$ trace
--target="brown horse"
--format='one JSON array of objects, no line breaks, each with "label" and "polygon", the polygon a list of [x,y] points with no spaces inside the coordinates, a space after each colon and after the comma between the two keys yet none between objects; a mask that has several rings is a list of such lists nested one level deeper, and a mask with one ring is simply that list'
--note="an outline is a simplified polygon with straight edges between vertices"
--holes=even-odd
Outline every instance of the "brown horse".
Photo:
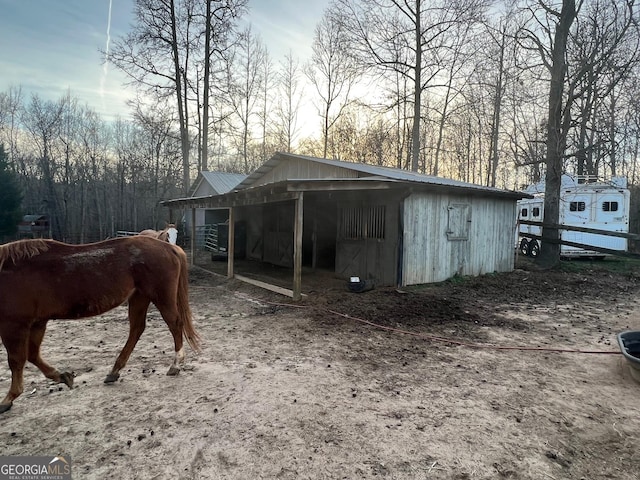
[{"label": "brown horse", "polygon": [[175,356],[167,375],[177,375],[184,360],[183,335],[194,350],[199,351],[200,339],[193,326],[188,297],[188,275],[187,256],[181,248],[143,236],[135,236],[82,245],[70,245],[51,240],[21,240],[0,246],[0,337],[5,346],[12,375],[12,382],[8,393],[0,405],[0,414],[10,409],[14,400],[23,392],[23,369],[27,360],[37,366],[47,378],[72,388],[74,376],[71,372],[60,372],[42,359],[40,349],[48,319],[76,319],[102,314],[128,301],[128,314],[130,325],[128,338],[104,383],[112,383],[116,381],[145,328],[148,307],[152,302],[158,309],[174,338]]},{"label": "brown horse", "polygon": [[177,229],[175,228],[175,224],[167,224],[167,226],[164,230],[160,231],[149,229],[142,230],[139,235],[145,236],[149,236],[175,245],[177,238]]}]

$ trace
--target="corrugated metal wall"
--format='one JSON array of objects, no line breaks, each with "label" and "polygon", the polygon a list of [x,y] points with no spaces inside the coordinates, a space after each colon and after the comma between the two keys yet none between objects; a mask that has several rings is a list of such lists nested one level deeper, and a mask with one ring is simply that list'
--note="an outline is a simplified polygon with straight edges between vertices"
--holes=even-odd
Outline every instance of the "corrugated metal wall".
[{"label": "corrugated metal wall", "polygon": [[442,281],[457,275],[480,275],[488,273],[511,271],[514,267],[514,256],[513,239],[515,234],[516,202],[512,199],[464,196],[447,194],[415,193],[405,199],[403,216],[404,226],[403,256],[402,263],[402,285],[409,285]]}]

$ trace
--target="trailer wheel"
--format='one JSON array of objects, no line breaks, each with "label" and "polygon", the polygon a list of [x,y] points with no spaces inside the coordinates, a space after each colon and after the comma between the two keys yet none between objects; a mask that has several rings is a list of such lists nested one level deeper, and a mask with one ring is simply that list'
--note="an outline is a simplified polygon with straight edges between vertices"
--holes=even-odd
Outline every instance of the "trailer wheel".
[{"label": "trailer wheel", "polygon": [[539,255],[540,250],[540,246],[537,240],[532,239],[529,243],[528,248],[528,256],[535,258]]},{"label": "trailer wheel", "polygon": [[527,239],[528,238],[523,238],[520,243],[520,244],[519,248],[521,253],[526,256],[530,255],[529,254],[529,243]]}]

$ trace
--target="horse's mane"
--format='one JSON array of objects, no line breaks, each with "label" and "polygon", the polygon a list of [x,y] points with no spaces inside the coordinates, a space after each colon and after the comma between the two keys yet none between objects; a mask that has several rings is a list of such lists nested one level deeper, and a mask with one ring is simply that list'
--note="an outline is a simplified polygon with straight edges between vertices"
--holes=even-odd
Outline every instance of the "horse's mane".
[{"label": "horse's mane", "polygon": [[32,257],[40,253],[49,249],[48,243],[42,239],[28,239],[26,240],[21,240],[9,243],[4,245],[0,245],[0,269],[1,271],[5,261],[9,260],[13,262],[14,264],[23,259]]}]

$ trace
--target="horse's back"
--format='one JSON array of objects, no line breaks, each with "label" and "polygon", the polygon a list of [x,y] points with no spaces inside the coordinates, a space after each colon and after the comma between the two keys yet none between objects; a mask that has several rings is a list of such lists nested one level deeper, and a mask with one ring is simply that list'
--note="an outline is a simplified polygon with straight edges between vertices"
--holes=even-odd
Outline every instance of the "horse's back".
[{"label": "horse's back", "polygon": [[138,235],[142,236],[146,236],[154,238],[161,238],[159,237],[161,233],[161,232],[151,229],[146,229],[139,232]]},{"label": "horse's back", "polygon": [[38,318],[80,318],[101,314],[121,304],[137,289],[154,301],[173,289],[183,263],[177,248],[149,237],[136,236],[112,239],[90,244],[71,245],[51,240],[44,240],[46,248],[27,258],[21,258],[15,261],[5,261],[0,274],[0,314]]}]

